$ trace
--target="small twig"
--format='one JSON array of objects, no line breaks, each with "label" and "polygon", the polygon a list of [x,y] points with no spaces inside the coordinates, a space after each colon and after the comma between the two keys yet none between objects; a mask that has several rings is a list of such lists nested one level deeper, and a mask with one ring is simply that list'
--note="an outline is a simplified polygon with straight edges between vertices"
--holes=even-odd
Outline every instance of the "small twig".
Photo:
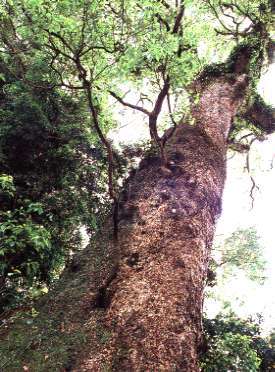
[{"label": "small twig", "polygon": [[254,200],[255,202],[254,193],[254,189],[257,188],[255,189],[259,190],[259,188],[256,184],[254,179],[251,175],[250,177],[252,184],[252,186],[250,190],[251,206],[251,211],[254,207]]},{"label": "small twig", "polygon": [[242,140],[247,138],[255,134],[253,133],[249,133],[243,136],[239,139],[239,142],[242,141]]},{"label": "small twig", "polygon": [[[250,165],[250,159],[249,157],[250,153],[250,149],[247,153],[246,158],[246,165],[245,169],[246,169],[250,177],[250,178],[252,185],[252,186],[250,190],[251,206],[251,211],[254,207],[254,204],[255,200],[254,193],[255,187],[258,191],[259,189],[259,188],[254,179],[252,175],[251,176]],[[251,146],[256,139],[257,141],[257,136],[250,141],[249,148],[251,148]]]},{"label": "small twig", "polygon": [[153,101],[148,97],[149,96],[141,92],[140,94],[140,98],[139,98],[138,102],[142,102],[143,103],[144,101],[148,101],[149,102],[153,105]]},{"label": "small twig", "polygon": [[275,156],[274,154],[270,162],[270,170],[272,170],[274,165],[274,160]]}]

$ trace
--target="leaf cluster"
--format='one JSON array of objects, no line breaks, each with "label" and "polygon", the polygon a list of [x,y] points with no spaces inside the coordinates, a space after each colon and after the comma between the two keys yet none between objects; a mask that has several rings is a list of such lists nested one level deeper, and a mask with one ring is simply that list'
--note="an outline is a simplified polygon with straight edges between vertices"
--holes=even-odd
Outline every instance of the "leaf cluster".
[{"label": "leaf cluster", "polygon": [[207,345],[207,350],[201,360],[201,366],[203,371],[219,371],[224,372],[229,370],[236,371],[273,371],[275,360],[275,353],[274,344],[272,347],[272,342],[273,332],[267,338],[260,335],[261,330],[260,326],[261,322],[261,318],[255,319],[250,318],[246,319],[240,319],[233,312],[226,314],[220,313],[213,319],[204,318],[204,327],[205,341]]},{"label": "leaf cluster", "polygon": [[264,274],[266,262],[263,256],[263,250],[256,230],[252,227],[245,229],[238,229],[221,243],[217,244],[214,248],[214,252],[216,252],[219,257],[212,261],[212,270],[222,269],[221,274],[224,279],[236,275],[236,272],[240,270],[251,280],[261,283],[265,280]]},{"label": "leaf cluster", "polygon": [[1,263],[0,267],[1,305],[2,309],[14,304],[28,294],[28,288],[49,283],[60,273],[71,252],[80,249],[81,245],[79,226],[84,224],[91,233],[96,231],[108,209],[106,191],[106,160],[99,149],[95,155],[98,144],[87,123],[87,114],[83,107],[81,96],[73,97],[55,88],[44,89],[44,87],[32,89],[18,80],[12,81],[5,79],[0,101],[0,200],[1,204],[0,217],[0,245]]}]

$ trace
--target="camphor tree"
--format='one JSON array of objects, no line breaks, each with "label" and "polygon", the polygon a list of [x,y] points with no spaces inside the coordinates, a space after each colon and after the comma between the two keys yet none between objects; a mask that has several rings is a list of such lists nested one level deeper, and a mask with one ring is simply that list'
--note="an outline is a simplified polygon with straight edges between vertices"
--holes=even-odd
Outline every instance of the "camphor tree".
[{"label": "camphor tree", "polygon": [[[18,78],[31,85],[37,83],[23,71],[28,61],[45,59],[51,68],[50,77],[55,88],[74,94],[81,94],[89,109],[91,128],[98,136],[108,157],[108,184],[110,199],[113,203],[114,234],[106,242],[108,251],[112,252],[113,260],[109,275],[102,279],[95,292],[90,291],[85,297],[95,312],[102,310],[102,322],[110,334],[104,345],[95,349],[87,347],[84,356],[76,362],[75,370],[178,371],[197,371],[201,340],[201,324],[204,285],[206,281],[210,251],[217,218],[221,211],[221,199],[226,173],[225,155],[230,142],[235,142],[240,129],[248,128],[257,136],[263,133],[272,133],[275,127],[273,111],[263,103],[256,92],[256,85],[264,65],[270,62],[273,48],[271,37],[272,3],[268,1],[200,1],[112,1],[62,0],[54,2],[26,0],[5,1],[1,7],[6,27],[2,34],[3,47],[21,68],[22,73]],[[116,179],[115,155],[107,135],[107,123],[112,121],[109,96],[119,104],[143,113],[147,120],[152,143],[151,151],[142,158],[139,168],[132,172],[123,192],[119,194]],[[140,90],[145,81],[149,84],[148,92],[140,92],[141,104],[128,101],[123,91],[126,85]],[[169,112],[170,127],[161,134],[159,117],[165,101]],[[213,64],[214,56],[219,63]]]}]

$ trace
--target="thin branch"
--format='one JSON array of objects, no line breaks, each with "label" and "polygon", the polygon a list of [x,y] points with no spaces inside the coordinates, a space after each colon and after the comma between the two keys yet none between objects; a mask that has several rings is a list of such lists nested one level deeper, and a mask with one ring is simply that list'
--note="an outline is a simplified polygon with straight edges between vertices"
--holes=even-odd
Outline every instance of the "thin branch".
[{"label": "thin branch", "polygon": [[216,18],[224,29],[226,29],[230,34],[232,30],[225,25],[220,19],[220,17],[215,7],[216,6],[213,6],[210,0],[206,0],[206,1],[210,8],[213,12]]},{"label": "thin branch", "polygon": [[75,52],[71,46],[66,40],[63,36],[58,33],[53,31],[49,31],[48,29],[44,29],[44,30],[49,36],[53,36],[61,41],[64,46],[65,46],[74,56]]},{"label": "thin branch", "polygon": [[170,97],[169,91],[167,94],[167,101],[169,113],[170,118],[173,124],[173,127],[170,128],[166,131],[165,132],[162,137],[161,140],[163,144],[164,147],[166,143],[171,137],[172,137],[177,127],[177,124],[173,117],[171,106]]},{"label": "thin branch", "polygon": [[114,92],[109,90],[110,95],[112,96],[119,102],[123,105],[138,111],[142,112],[147,115],[150,116],[151,114],[149,111],[140,106],[134,105],[130,103],[126,102],[120,97],[115,93]]},{"label": "thin branch", "polygon": [[238,29],[236,29],[236,31],[231,30],[227,31],[224,31],[215,29],[215,31],[218,35],[219,34],[226,36],[230,36],[231,35],[235,37],[240,37],[238,36],[244,37],[249,35],[253,33],[253,26],[251,23],[246,29],[242,31],[238,31]]},{"label": "thin branch", "polygon": [[[117,56],[112,63],[109,63],[102,68],[94,77],[94,80],[96,80],[103,72],[109,68],[113,67],[117,62],[118,64],[118,62],[121,57],[121,55]],[[93,76],[92,72],[91,75],[92,76]]]},{"label": "thin branch", "polygon": [[242,140],[254,135],[254,133],[249,133],[245,135],[240,138],[239,141],[243,141]]},{"label": "thin branch", "polygon": [[88,101],[88,105],[91,112],[93,125],[98,135],[100,140],[105,147],[107,152],[108,160],[108,188],[110,197],[113,199],[114,205],[113,221],[114,223],[114,240],[117,241],[118,235],[118,199],[114,187],[114,182],[113,178],[114,174],[114,160],[113,151],[112,147],[110,143],[103,133],[101,129],[99,124],[97,111],[94,105],[91,90],[92,90],[90,82],[88,81],[83,73],[83,67],[78,63],[78,70],[80,67],[80,75],[82,79],[84,87]]},{"label": "thin branch", "polygon": [[[60,78],[62,84],[70,89],[81,89],[85,91],[88,103],[89,108],[91,113],[92,123],[99,138],[102,143],[106,149],[108,157],[108,185],[110,197],[112,198],[116,208],[117,202],[117,197],[114,188],[113,176],[114,170],[114,160],[112,147],[100,128],[97,111],[93,102],[91,82],[87,78],[87,71],[84,67],[81,62],[81,56],[69,46],[68,42],[59,34],[45,30],[48,34],[51,45],[48,45],[56,54],[60,54],[73,61],[78,71],[79,79],[83,83],[82,86],[73,86],[63,82],[62,74],[58,70],[54,68],[54,70]],[[72,54],[71,56],[64,52],[59,49],[54,43],[51,36],[58,38],[65,47],[67,47]],[[115,230],[115,239],[118,232]]]},{"label": "thin branch", "polygon": [[232,155],[226,159],[228,161],[234,158],[236,154],[235,150]]},{"label": "thin branch", "polygon": [[270,161],[270,170],[272,170],[274,166],[274,162],[275,156],[274,154],[272,158]]},{"label": "thin branch", "polygon": [[106,52],[106,53],[113,54],[120,51],[121,53],[123,50],[123,46],[118,43],[115,44],[117,45],[112,48],[114,49],[110,49],[104,45],[91,45],[89,46],[85,49],[83,48],[82,52],[79,53],[80,58],[92,50],[102,50]]},{"label": "thin branch", "polygon": [[243,10],[237,2],[238,1],[234,0],[234,4],[233,5],[240,13],[241,14],[246,17],[250,19],[253,23],[258,21],[260,21],[260,19],[254,14],[252,15],[256,18],[254,20],[251,16],[251,15],[247,9],[247,11]]},{"label": "thin branch", "polygon": [[151,103],[153,107],[153,101],[148,97],[149,96],[141,92],[140,95],[140,97],[137,103],[147,101]]},{"label": "thin branch", "polygon": [[149,127],[151,138],[156,142],[160,149],[161,157],[164,165],[166,166],[168,162],[167,156],[165,150],[166,137],[164,136],[161,138],[159,137],[157,127],[157,120],[162,108],[163,102],[169,91],[170,85],[170,79],[168,75],[164,81],[164,84],[157,98],[154,108],[149,117]]},{"label": "thin branch", "polygon": [[[256,183],[252,175],[251,176],[250,167],[250,161],[249,154],[250,156],[250,151],[247,152],[246,161],[246,165],[245,169],[247,169],[248,174],[249,174],[252,185],[250,190],[251,206],[251,211],[254,207],[254,204],[255,200],[254,193],[255,187],[258,191],[259,189],[259,188]],[[251,147],[251,146],[256,139],[257,141],[257,136],[250,141],[249,147]]]},{"label": "thin branch", "polygon": [[156,17],[161,25],[162,23],[166,28],[166,29],[168,33],[171,29],[169,24],[166,20],[161,17],[161,15],[157,13],[156,16]]}]

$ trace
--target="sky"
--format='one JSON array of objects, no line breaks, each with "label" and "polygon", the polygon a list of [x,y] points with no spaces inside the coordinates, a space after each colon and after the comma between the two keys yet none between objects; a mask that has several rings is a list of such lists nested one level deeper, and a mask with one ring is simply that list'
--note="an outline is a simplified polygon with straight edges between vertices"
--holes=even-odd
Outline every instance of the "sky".
[{"label": "sky", "polygon": [[[227,170],[227,177],[223,197],[223,211],[217,225],[216,235],[220,240],[222,235],[226,237],[239,228],[255,227],[257,231],[267,264],[265,274],[267,278],[263,286],[252,282],[241,275],[228,282],[220,290],[223,298],[231,302],[233,310],[240,316],[245,317],[258,313],[262,314],[264,318],[263,327],[266,332],[275,326],[275,241],[274,237],[275,231],[275,195],[274,191],[275,181],[275,135],[270,135],[266,141],[255,143],[251,150],[250,159],[250,163],[254,180],[259,188],[255,193],[254,197],[255,199],[253,209],[251,207],[250,189],[252,185],[249,175],[245,169],[246,161],[245,156],[237,155],[232,159],[228,161]],[[210,300],[206,303],[207,314],[214,317],[221,308],[221,303]],[[274,158],[274,167],[271,169],[271,163]]]},{"label": "sky", "polygon": [[[227,164],[227,177],[223,197],[223,211],[217,225],[216,235],[229,235],[238,228],[244,228],[254,226],[257,230],[267,263],[265,274],[267,278],[263,286],[258,285],[241,276],[229,282],[222,289],[221,295],[231,302],[233,308],[239,316],[246,317],[260,312],[263,316],[263,331],[267,332],[275,327],[275,192],[275,134],[268,136],[264,142],[255,141],[250,152],[250,164],[252,175],[259,189],[254,194],[255,199],[253,209],[251,207],[250,189],[252,184],[249,175],[245,169],[246,161],[245,155],[236,154]],[[259,83],[258,90],[266,102],[275,106],[275,63],[273,63],[262,77]],[[209,315],[215,316],[221,307],[219,303],[209,300],[206,306]]]},{"label": "sky", "polygon": [[[217,226],[216,234],[227,236],[238,228],[255,227],[259,235],[267,265],[265,274],[267,279],[264,285],[260,286],[250,281],[241,275],[222,288],[222,297],[230,301],[234,310],[239,316],[244,317],[260,313],[264,316],[263,328],[265,333],[275,327],[275,192],[275,134],[268,136],[264,142],[257,141],[253,143],[250,153],[250,165],[252,174],[259,189],[255,194],[255,200],[253,209],[251,209],[251,200],[250,196],[251,182],[249,175],[244,169],[246,162],[245,155],[236,154],[227,164],[227,178],[223,198],[223,210]],[[117,106],[120,108],[114,112],[120,127],[111,133],[111,137],[117,146],[120,142],[132,144],[142,140],[149,139],[147,117],[136,111]],[[275,62],[268,69],[262,77],[259,83],[258,90],[266,102],[275,106]],[[214,316],[221,308],[221,303],[206,301],[206,309],[209,316]],[[127,102],[137,103],[138,95],[132,91],[127,96]],[[274,167],[270,166],[274,159]]]}]

